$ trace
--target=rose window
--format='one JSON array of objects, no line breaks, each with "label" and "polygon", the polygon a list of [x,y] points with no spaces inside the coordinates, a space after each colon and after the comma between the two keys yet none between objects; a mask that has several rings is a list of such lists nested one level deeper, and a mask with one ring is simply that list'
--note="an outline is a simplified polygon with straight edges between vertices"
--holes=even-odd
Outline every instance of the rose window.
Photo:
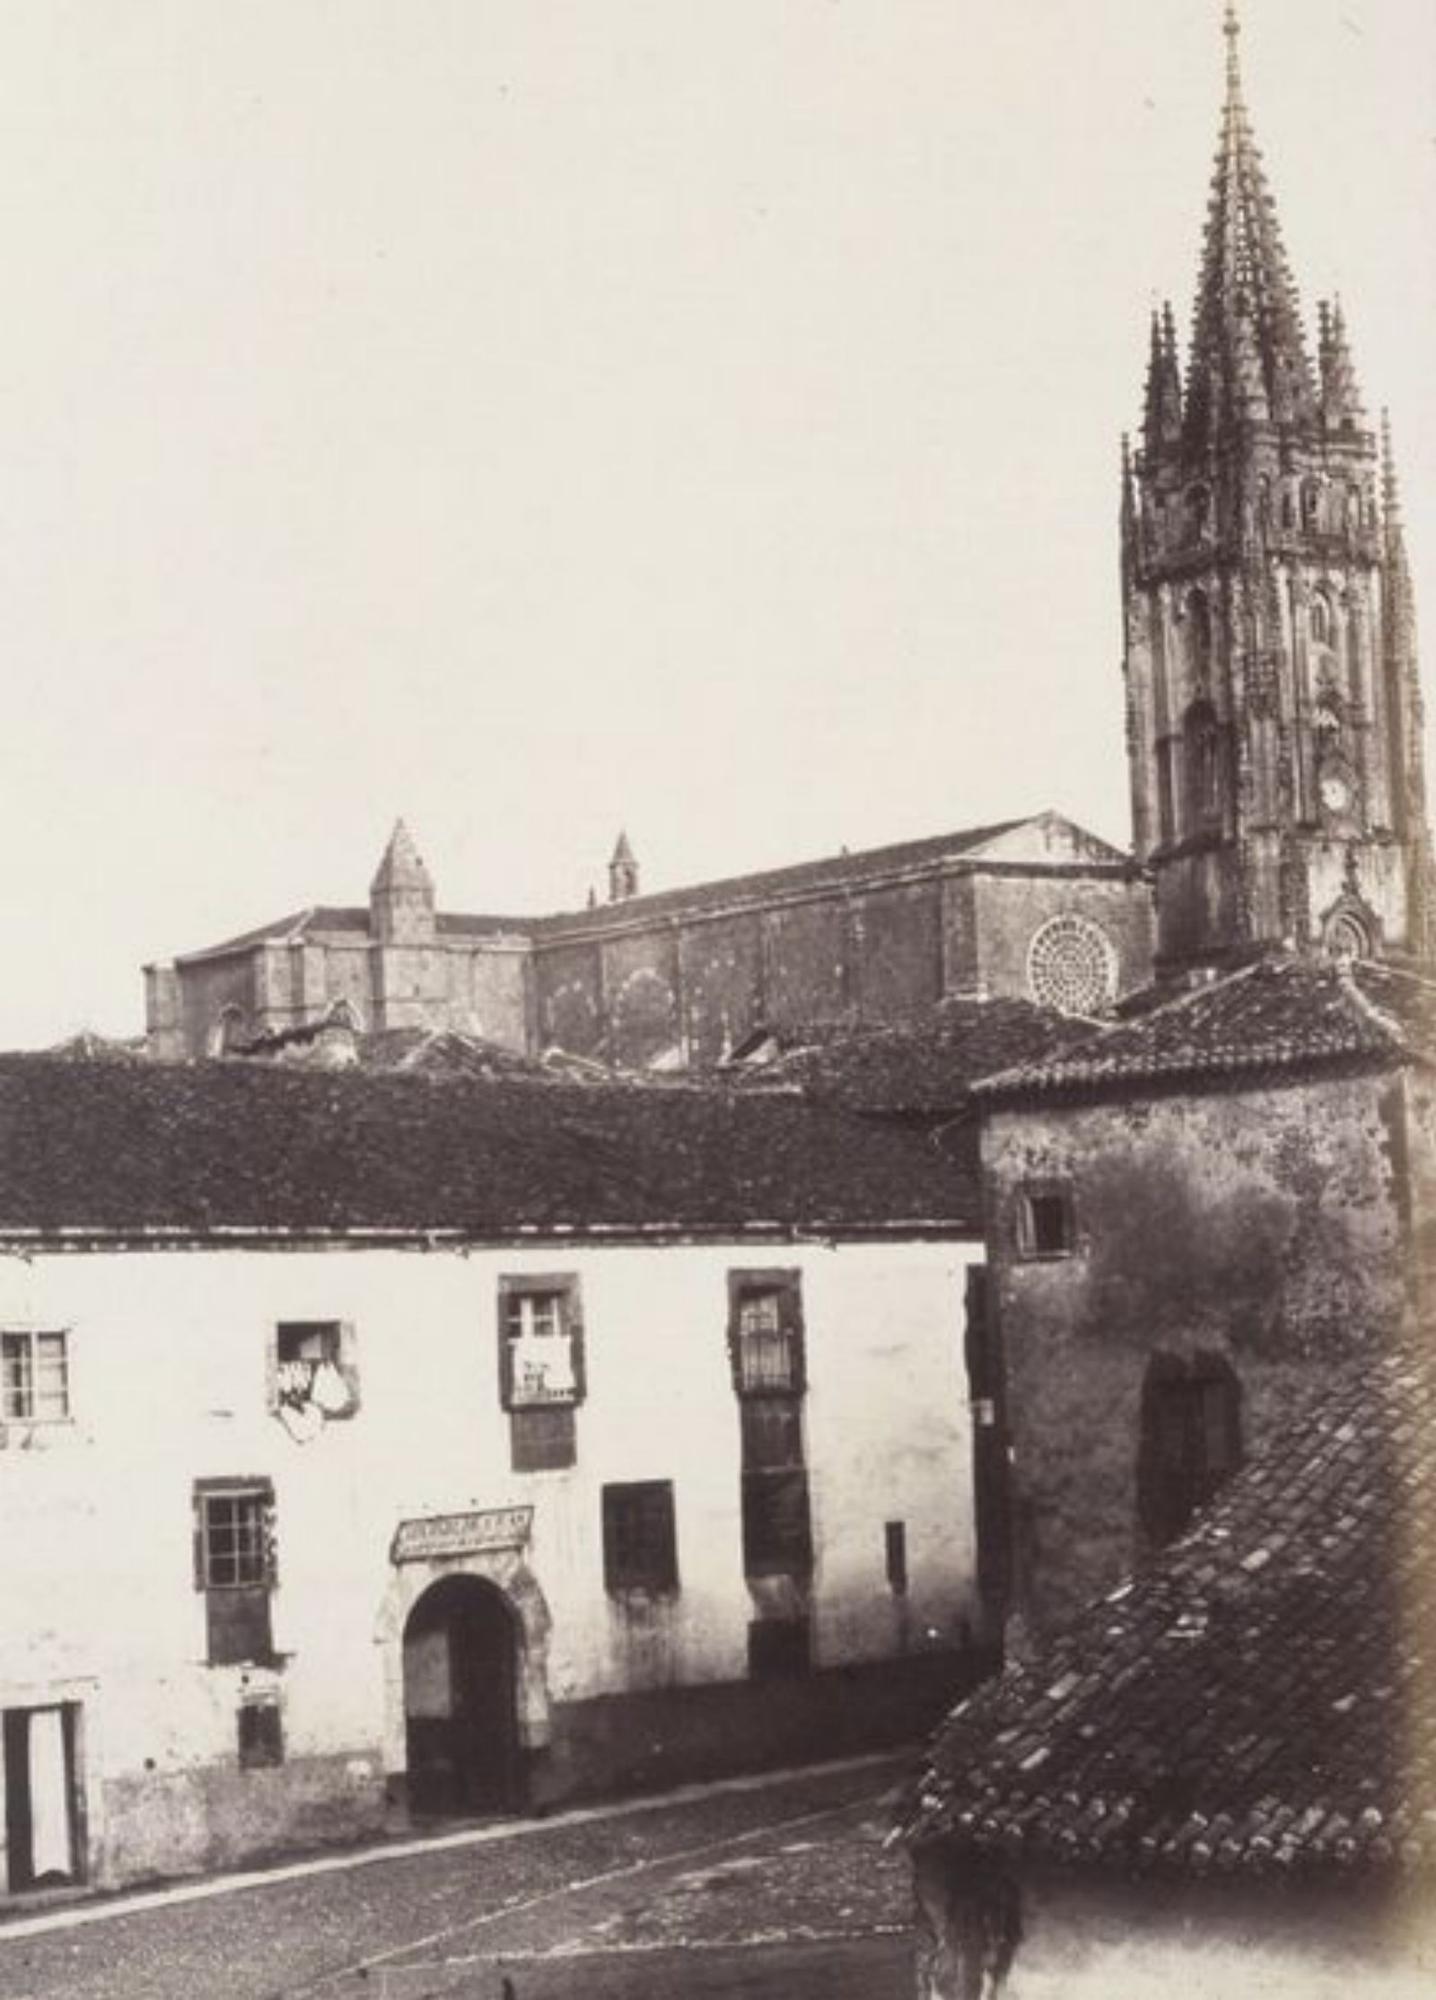
[{"label": "rose window", "polygon": [[1067,914],[1052,918],[1035,933],[1029,946],[1027,972],[1029,991],[1037,1002],[1066,1014],[1096,1015],[1106,1010],[1115,998],[1117,973],[1116,956],[1108,937],[1096,924],[1084,918]]}]

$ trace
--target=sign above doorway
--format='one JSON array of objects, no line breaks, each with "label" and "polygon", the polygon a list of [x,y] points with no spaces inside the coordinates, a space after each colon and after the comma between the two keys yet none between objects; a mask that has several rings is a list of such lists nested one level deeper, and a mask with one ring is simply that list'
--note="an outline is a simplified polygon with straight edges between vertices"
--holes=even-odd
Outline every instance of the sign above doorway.
[{"label": "sign above doorway", "polygon": [[532,1505],[426,1516],[400,1521],[391,1545],[390,1560],[396,1562],[448,1558],[501,1549],[525,1547],[529,1542],[533,1515]]}]

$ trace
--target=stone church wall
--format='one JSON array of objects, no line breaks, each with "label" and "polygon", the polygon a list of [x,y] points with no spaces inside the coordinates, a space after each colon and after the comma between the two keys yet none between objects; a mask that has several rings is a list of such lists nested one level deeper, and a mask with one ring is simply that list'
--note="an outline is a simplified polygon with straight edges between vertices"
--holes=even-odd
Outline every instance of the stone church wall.
[{"label": "stone church wall", "polygon": [[901,1020],[936,1002],[943,995],[941,892],[939,884],[926,883],[865,895],[856,901],[857,1001],[863,1017],[887,1021]]},{"label": "stone church wall", "polygon": [[1094,923],[1105,935],[1116,959],[1117,993],[1126,993],[1143,986],[1150,977],[1152,930],[1150,894],[1144,882],[1116,883],[1109,880],[1028,874],[974,877],[971,882],[976,987],[986,994],[1029,994],[1028,953],[1035,933],[1053,917],[1070,914]]}]

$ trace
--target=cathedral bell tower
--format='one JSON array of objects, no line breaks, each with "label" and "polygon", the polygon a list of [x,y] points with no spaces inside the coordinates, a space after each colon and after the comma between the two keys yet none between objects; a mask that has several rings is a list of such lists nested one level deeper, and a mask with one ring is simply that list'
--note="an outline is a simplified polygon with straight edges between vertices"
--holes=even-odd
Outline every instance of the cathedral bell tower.
[{"label": "cathedral bell tower", "polygon": [[1378,441],[1364,414],[1341,304],[1322,304],[1313,361],[1270,193],[1243,99],[1236,9],[1227,7],[1227,95],[1205,235],[1185,384],[1170,306],[1153,318],[1143,431],[1136,455],[1123,448],[1122,549],[1128,737],[1135,847],[1156,882],[1158,977],[1227,964],[1282,946],[1361,956],[1425,957],[1430,867],[1412,595],[1389,434]]}]

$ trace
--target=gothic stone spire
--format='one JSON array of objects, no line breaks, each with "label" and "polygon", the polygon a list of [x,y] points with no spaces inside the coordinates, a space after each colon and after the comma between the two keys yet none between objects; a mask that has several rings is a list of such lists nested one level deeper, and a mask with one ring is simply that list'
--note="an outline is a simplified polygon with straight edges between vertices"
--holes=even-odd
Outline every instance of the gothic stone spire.
[{"label": "gothic stone spire", "polygon": [[1129,761],[1135,846],[1154,874],[1160,972],[1176,976],[1290,944],[1313,950],[1360,935],[1365,951],[1424,953],[1436,914],[1436,888],[1426,827],[1414,611],[1389,448],[1383,496],[1376,439],[1367,427],[1341,306],[1323,306],[1314,366],[1271,197],[1244,100],[1236,10],[1226,8],[1226,100],[1202,250],[1185,385],[1165,315],[1152,323],[1141,448],[1123,474],[1122,563]]},{"label": "gothic stone spire", "polygon": [[1228,45],[1226,100],[1212,186],[1195,309],[1188,406],[1189,434],[1194,444],[1215,443],[1229,426],[1245,417],[1269,417],[1280,425],[1309,419],[1317,407],[1316,386],[1301,324],[1298,301],[1272,198],[1244,100],[1238,47],[1240,30],[1234,6],[1228,6],[1225,24]]},{"label": "gothic stone spire", "polygon": [[1182,391],[1175,325],[1169,302],[1160,315],[1153,311],[1143,435],[1146,449],[1153,456],[1180,439],[1182,426]]}]

